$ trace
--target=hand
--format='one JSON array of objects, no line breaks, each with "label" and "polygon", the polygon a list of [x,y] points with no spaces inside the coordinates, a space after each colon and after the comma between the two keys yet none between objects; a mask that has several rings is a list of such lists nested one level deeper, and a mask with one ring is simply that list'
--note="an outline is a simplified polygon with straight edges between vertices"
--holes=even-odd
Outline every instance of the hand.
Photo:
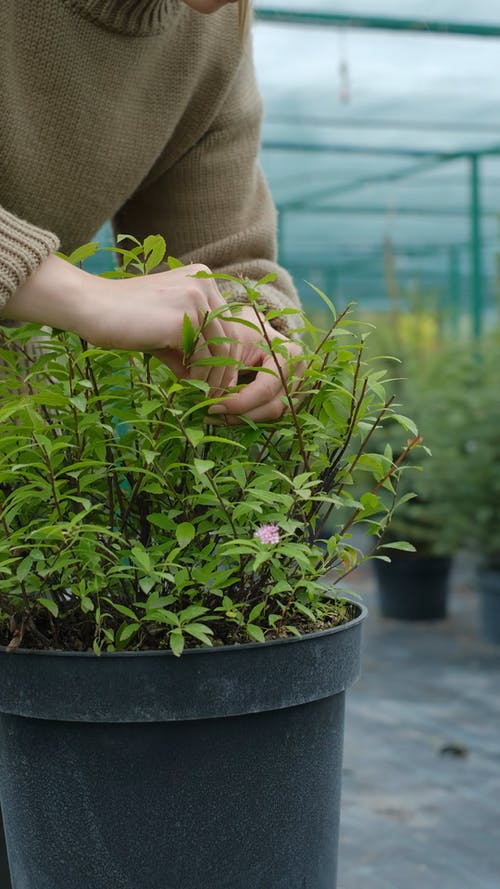
[{"label": "hand", "polygon": [[[230,345],[219,340],[227,336],[220,319],[214,318],[203,324],[204,318],[212,312],[226,305],[213,278],[193,278],[198,271],[211,271],[201,264],[193,264],[150,276],[121,279],[117,281],[100,279],[104,285],[101,309],[94,319],[88,339],[99,347],[150,352],[170,368],[178,378],[192,378],[208,381],[211,398],[223,393],[234,380],[233,368],[199,364],[200,359],[229,355]],[[187,314],[194,329],[203,327],[189,365],[184,362],[182,336],[183,321]]]},{"label": "hand", "polygon": [[[305,370],[305,362],[299,359],[302,353],[300,344],[289,339],[279,333],[267,322],[257,315],[252,306],[242,308],[237,316],[255,325],[259,330],[252,329],[243,324],[224,320],[222,322],[226,336],[239,341],[234,344],[229,344],[229,355],[237,359],[246,367],[261,367],[267,369],[256,373],[254,380],[248,384],[239,392],[210,407],[209,415],[223,418],[230,424],[239,423],[242,416],[255,421],[275,420],[290,408],[283,399],[287,389],[295,391]],[[280,340],[280,353],[269,355],[261,346]],[[288,382],[292,375],[294,380],[290,388]],[[233,378],[233,384],[237,381]]]},{"label": "hand", "polygon": [[[207,314],[225,304],[213,278],[193,278],[197,271],[210,271],[203,265],[192,265],[146,277],[112,280],[89,274],[71,265],[61,258],[50,255],[11,297],[3,314],[8,319],[38,323],[73,331],[96,346],[154,353],[179,377],[191,377],[208,381],[213,395],[225,391],[235,376],[231,368],[204,366],[185,367],[182,350],[182,327],[184,316],[188,315],[194,328],[198,327]],[[208,339],[225,335],[220,321],[216,317],[205,326],[193,357],[197,359],[229,354],[229,348],[225,343],[207,344]]]},{"label": "hand", "polygon": [[[208,271],[203,265],[191,265],[150,276],[116,280],[99,278],[72,266],[51,254],[12,296],[4,311],[4,318],[38,323],[73,331],[96,346],[151,352],[166,364],[178,377],[208,380],[212,396],[225,391],[237,382],[234,367],[215,367],[195,364],[197,359],[226,354],[248,366],[268,368],[273,374],[261,372],[244,389],[210,409],[234,423],[241,415],[254,420],[272,420],[282,415],[286,408],[282,401],[284,386],[292,370],[295,377],[300,377],[304,369],[300,346],[275,331],[269,323],[260,321],[252,307],[244,307],[239,315],[261,329],[255,330],[233,321],[216,318],[206,325],[189,368],[184,364],[182,350],[182,322],[186,313],[195,329],[207,314],[225,304],[213,278],[193,278],[197,271]],[[269,342],[277,338],[283,342],[288,357],[278,355],[277,362],[261,349],[267,335]],[[230,338],[236,342],[206,342],[215,337]]]}]

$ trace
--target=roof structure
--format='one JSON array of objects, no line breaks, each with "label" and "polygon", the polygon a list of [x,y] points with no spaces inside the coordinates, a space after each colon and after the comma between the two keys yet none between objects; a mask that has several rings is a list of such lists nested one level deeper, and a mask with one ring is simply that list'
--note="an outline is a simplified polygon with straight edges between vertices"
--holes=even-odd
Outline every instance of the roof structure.
[{"label": "roof structure", "polygon": [[500,42],[500,14],[495,15],[488,0],[477,0],[473,8],[463,0],[408,0],[401,18],[401,4],[392,0],[344,0],[340,8],[331,0],[257,0],[254,43],[257,71],[265,109],[261,158],[280,213],[280,259],[300,279],[307,276],[334,295],[339,304],[353,300],[369,308],[386,306],[388,298],[435,298],[456,318],[466,315],[476,335],[493,320],[499,290],[500,130],[500,80],[496,75]]}]

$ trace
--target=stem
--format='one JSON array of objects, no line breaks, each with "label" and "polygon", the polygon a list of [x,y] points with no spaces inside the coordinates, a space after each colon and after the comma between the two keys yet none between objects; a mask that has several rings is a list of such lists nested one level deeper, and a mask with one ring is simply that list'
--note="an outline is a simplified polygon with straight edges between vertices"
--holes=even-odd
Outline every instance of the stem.
[{"label": "stem", "polygon": [[[101,423],[104,429],[106,424],[103,406],[99,390],[92,366],[87,356],[85,360],[86,375],[92,385],[92,389],[95,397]],[[115,508],[113,479],[111,474],[107,472],[108,502],[108,520],[110,529],[113,529],[115,518]],[[109,466],[113,466],[113,453],[108,443],[106,441],[105,448],[106,461]],[[80,339],[84,352],[87,347],[87,343],[82,339]]]},{"label": "stem", "polygon": [[63,521],[64,518],[59,501],[56,487],[55,483],[55,479],[50,458],[46,450],[43,446],[39,446],[43,456],[44,456],[49,473],[49,477],[54,503],[59,520]]},{"label": "stem", "polygon": [[[132,509],[135,505],[136,499],[140,492],[144,480],[141,475],[131,486],[131,492],[129,497],[128,504],[124,509],[122,513],[121,526],[121,530],[123,534]],[[157,428],[153,436],[151,444],[155,447],[161,432],[161,425],[169,410],[174,396],[173,395],[167,396],[160,386],[161,393],[165,396],[165,407],[157,423]],[[173,494],[175,503],[176,490],[174,490]],[[168,487],[163,476],[162,482]]]},{"label": "stem", "polygon": [[298,418],[295,405],[291,396],[289,389],[288,382],[285,378],[282,368],[272,347],[272,343],[265,327],[265,323],[256,307],[252,303],[252,307],[260,325],[263,334],[267,345],[270,350],[273,359],[291,412],[295,428],[297,433],[301,455],[303,462],[305,471],[310,471],[310,467],[308,458],[305,449],[301,427]]},{"label": "stem", "polygon": [[[391,466],[379,481],[371,490],[372,494],[376,493],[383,485],[395,472],[398,467],[406,458],[411,449],[422,442],[422,437],[418,435],[409,440],[408,444],[399,456],[391,465]],[[343,527],[340,532],[341,537],[347,532],[363,509],[360,507],[352,514],[350,518]]]},{"label": "stem", "polygon": [[[206,471],[205,475],[228,521],[235,538],[237,536],[237,532],[232,520],[231,516],[226,507],[216,484],[209,471]],[[186,441],[190,448],[196,453],[194,446],[191,443],[180,418],[176,418],[182,432],[186,439]]]},{"label": "stem", "polygon": [[[391,396],[385,404],[377,416],[371,428],[361,443],[350,468],[351,473],[359,461],[364,451],[369,440],[378,426],[384,415],[390,406],[395,396]],[[335,504],[330,504],[315,535],[315,539],[318,539],[331,513],[335,507]],[[337,497],[341,494],[345,486],[345,483],[340,485],[337,491]],[[335,468],[338,464],[337,460]]]}]

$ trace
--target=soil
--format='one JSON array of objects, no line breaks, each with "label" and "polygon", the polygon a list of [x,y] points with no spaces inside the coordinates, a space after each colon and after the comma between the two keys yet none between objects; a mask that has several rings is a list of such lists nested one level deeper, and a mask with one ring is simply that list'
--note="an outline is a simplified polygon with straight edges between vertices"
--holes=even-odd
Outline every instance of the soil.
[{"label": "soil", "polygon": [[[24,623],[12,619],[0,625],[0,644],[12,650],[19,648],[37,650],[91,651],[95,632],[95,622],[80,612],[69,614],[56,620],[44,609],[40,608]],[[356,604],[332,601],[332,611],[316,621],[312,621],[304,615],[296,614],[287,618],[287,623],[304,635],[326,630],[350,621],[357,615],[358,611]],[[163,625],[151,624],[142,626],[139,634],[135,636],[125,650],[139,651],[168,649],[168,632]],[[219,620],[208,624],[214,629],[213,646],[217,647],[251,642],[244,627],[239,627],[230,621]],[[292,638],[295,634],[284,626],[264,629],[266,641],[288,638]],[[185,633],[185,648],[190,649],[203,647],[201,642]]]}]

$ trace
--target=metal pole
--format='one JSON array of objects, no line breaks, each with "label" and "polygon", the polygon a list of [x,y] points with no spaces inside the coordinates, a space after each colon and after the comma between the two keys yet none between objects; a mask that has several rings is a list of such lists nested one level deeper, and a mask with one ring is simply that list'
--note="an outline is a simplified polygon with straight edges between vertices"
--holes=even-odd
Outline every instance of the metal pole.
[{"label": "metal pole", "polygon": [[272,9],[255,9],[254,15],[256,20],[276,24],[288,24],[337,27],[344,26],[351,28],[389,30],[402,31],[420,34],[462,35],[495,38],[500,37],[500,26],[477,23],[464,23],[454,21],[420,20],[379,16],[367,16],[320,12],[289,11]]},{"label": "metal pole", "polygon": [[449,247],[448,256],[448,289],[449,295],[448,304],[450,328],[453,334],[458,334],[459,330],[460,306],[460,253],[458,245],[453,245]]},{"label": "metal pole", "polygon": [[471,307],[473,336],[480,337],[482,329],[483,295],[482,251],[481,220],[480,185],[480,156],[473,153],[470,157],[470,187],[471,191],[470,224],[471,274],[471,291],[472,303]]},{"label": "metal pole", "polygon": [[278,262],[284,265],[285,247],[284,225],[285,219],[285,211],[281,208],[277,206],[277,244]]}]

